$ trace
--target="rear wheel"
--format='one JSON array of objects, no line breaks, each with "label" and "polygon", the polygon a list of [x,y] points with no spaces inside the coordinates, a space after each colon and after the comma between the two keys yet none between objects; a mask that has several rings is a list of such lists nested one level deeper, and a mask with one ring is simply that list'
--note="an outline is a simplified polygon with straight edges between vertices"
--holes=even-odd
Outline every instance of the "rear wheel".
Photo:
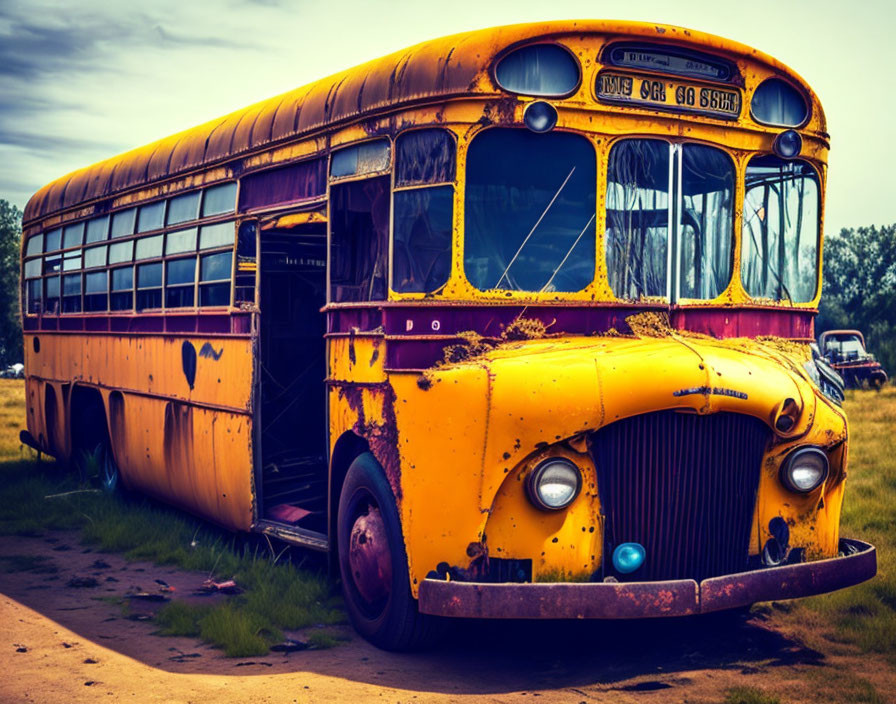
[{"label": "rear wheel", "polygon": [[371,453],[364,453],[355,459],[348,470],[340,497],[337,524],[338,557],[344,596],[351,621],[358,632],[374,645],[387,650],[410,650],[422,648],[434,642],[441,631],[439,619],[419,613],[409,585],[407,560],[399,517],[393,493],[383,470]]}]

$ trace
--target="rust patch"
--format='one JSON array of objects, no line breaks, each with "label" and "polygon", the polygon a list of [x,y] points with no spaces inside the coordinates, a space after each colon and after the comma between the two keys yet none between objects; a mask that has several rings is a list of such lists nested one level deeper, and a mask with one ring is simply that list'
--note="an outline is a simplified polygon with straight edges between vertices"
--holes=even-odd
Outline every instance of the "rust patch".
[{"label": "rust patch", "polygon": [[[339,396],[347,401],[350,407],[358,416],[353,426],[353,431],[367,441],[372,453],[383,468],[395,496],[396,502],[400,504],[402,496],[400,479],[401,475],[401,463],[399,451],[397,423],[394,408],[396,396],[392,386],[387,383],[371,384],[360,386],[349,383],[339,387]],[[382,423],[367,419],[364,412],[363,397],[365,389],[375,398],[381,398],[383,406]]]},{"label": "rust patch", "polygon": [[349,347],[348,351],[350,363],[353,365],[357,362],[356,361],[355,340],[356,328],[351,328],[349,335]]}]

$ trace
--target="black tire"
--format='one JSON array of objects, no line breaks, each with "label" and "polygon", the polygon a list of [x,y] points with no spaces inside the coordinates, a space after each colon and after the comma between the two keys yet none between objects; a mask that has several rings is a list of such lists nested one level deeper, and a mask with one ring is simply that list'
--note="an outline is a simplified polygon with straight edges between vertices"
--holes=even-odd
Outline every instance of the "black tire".
[{"label": "black tire", "polygon": [[[343,592],[351,622],[360,635],[373,644],[385,650],[396,651],[418,650],[432,645],[441,635],[442,627],[441,619],[419,613],[416,599],[411,595],[406,554],[396,502],[384,471],[370,452],[359,455],[352,463],[347,473],[340,496],[337,523],[338,558]],[[385,536],[387,550],[379,554],[389,561],[391,576],[378,581],[383,571],[363,582],[353,573],[351,559],[349,554],[353,530],[360,519],[374,517]],[[371,591],[379,593],[371,597]]]}]

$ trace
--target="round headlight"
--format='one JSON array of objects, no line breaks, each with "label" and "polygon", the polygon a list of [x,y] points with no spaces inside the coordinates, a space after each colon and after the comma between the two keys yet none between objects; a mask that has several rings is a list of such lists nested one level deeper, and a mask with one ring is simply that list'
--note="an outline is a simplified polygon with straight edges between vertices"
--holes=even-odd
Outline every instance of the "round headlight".
[{"label": "round headlight", "polygon": [[527,492],[534,505],[543,510],[560,510],[570,505],[577,496],[581,487],[581,474],[578,468],[570,461],[562,458],[551,458],[539,464],[529,476],[527,480]]},{"label": "round headlight", "polygon": [[525,108],[523,117],[525,125],[534,132],[539,133],[544,133],[553,129],[557,122],[558,116],[556,109],[549,103],[542,101],[536,101],[531,103]]},{"label": "round headlight", "polygon": [[781,481],[789,490],[800,493],[808,493],[817,488],[827,477],[829,466],[827,456],[823,450],[817,447],[805,447],[796,450],[787,457],[781,469]]},{"label": "round headlight", "polygon": [[793,130],[787,130],[777,135],[774,142],[773,147],[774,152],[780,157],[786,159],[794,158],[800,154],[802,146],[802,139],[799,133]]}]

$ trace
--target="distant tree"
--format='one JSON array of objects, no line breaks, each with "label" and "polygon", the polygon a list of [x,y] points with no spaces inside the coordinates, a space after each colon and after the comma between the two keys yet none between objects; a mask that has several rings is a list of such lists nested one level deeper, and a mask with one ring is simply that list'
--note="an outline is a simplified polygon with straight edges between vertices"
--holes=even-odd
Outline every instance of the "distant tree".
[{"label": "distant tree", "polygon": [[19,307],[19,288],[20,254],[22,212],[5,200],[0,199],[0,363],[6,365],[22,361],[22,334]]},{"label": "distant tree", "polygon": [[896,376],[896,224],[889,226],[842,229],[838,236],[827,238],[824,247],[823,289],[817,324],[817,333],[840,328],[861,330],[865,335],[869,350],[875,353],[890,375]]}]

